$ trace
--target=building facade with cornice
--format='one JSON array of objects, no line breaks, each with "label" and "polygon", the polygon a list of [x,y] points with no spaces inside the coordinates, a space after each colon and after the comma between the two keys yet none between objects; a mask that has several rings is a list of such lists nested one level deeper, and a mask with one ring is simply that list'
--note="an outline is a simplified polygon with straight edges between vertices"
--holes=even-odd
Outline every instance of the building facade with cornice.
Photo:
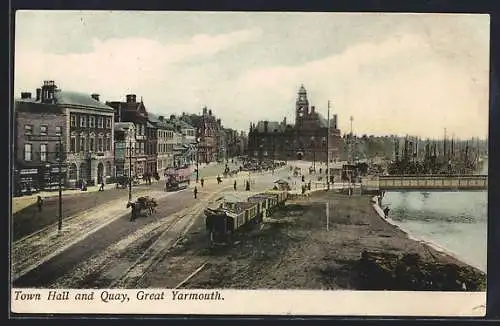
[{"label": "building facade with cornice", "polygon": [[[62,153],[62,166],[63,182],[66,187],[76,187],[83,181],[90,185],[104,182],[114,175],[114,130],[113,109],[100,101],[98,94],[89,94],[60,90],[54,81],[44,81],[43,85],[36,90],[36,97],[32,97],[30,92],[23,92],[20,99],[15,101],[15,144],[14,144],[17,169],[20,175],[26,166],[32,166],[32,172],[38,171],[31,182],[39,188],[53,188],[58,182],[58,169],[59,153]],[[61,139],[62,148],[59,148],[59,135]]]},{"label": "building facade with cornice", "polygon": [[295,124],[291,124],[287,123],[286,118],[281,122],[273,121],[260,121],[256,123],[251,123],[248,138],[248,155],[261,160],[271,159],[282,160],[293,160],[300,159],[315,162],[326,162],[328,153],[330,161],[334,161],[339,159],[342,142],[340,131],[337,126],[337,116],[335,113],[330,119],[330,132],[328,135],[328,121],[318,112],[314,106],[310,106],[306,90],[302,84],[297,95],[295,111]]}]

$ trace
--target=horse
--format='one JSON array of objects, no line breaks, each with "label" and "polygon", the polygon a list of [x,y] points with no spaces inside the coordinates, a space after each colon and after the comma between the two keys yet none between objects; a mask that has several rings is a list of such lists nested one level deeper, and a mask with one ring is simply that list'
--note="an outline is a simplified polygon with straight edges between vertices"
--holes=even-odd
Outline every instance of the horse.
[{"label": "horse", "polygon": [[150,216],[154,213],[156,213],[157,202],[156,202],[155,198],[151,198],[147,196],[144,197],[140,197],[135,201],[137,202],[128,202],[126,207],[128,208],[132,207],[132,214],[131,219],[132,221],[139,217],[140,213],[143,209],[147,210],[146,216]]}]

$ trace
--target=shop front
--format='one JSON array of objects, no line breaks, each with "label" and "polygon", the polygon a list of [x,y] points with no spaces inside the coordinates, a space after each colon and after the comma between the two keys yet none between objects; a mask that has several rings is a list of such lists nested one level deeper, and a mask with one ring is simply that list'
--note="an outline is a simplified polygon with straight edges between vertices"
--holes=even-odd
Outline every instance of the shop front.
[{"label": "shop front", "polygon": [[30,167],[32,168],[22,168],[14,170],[14,188],[13,195],[17,197],[18,196],[30,195],[39,191],[40,191],[40,173],[39,175],[40,168]]}]

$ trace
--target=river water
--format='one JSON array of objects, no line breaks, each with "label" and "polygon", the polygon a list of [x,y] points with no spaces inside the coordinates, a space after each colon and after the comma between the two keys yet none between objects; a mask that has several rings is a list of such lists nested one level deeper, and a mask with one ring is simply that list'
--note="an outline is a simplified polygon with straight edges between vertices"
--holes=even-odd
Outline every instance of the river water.
[{"label": "river water", "polygon": [[487,258],[487,191],[457,191],[453,192],[387,192],[383,199],[383,206],[390,206],[390,217],[399,227],[415,237],[435,244],[454,254],[460,260],[486,272]]}]

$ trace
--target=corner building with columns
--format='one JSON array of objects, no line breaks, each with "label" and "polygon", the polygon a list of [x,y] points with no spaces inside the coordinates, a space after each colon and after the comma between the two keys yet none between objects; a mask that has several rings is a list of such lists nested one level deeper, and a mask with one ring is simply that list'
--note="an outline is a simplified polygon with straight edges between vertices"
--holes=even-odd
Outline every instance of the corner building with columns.
[{"label": "corner building with columns", "polygon": [[[15,124],[16,142],[14,146],[16,155],[16,167],[32,166],[38,176],[30,181],[39,189],[45,189],[55,186],[58,176],[58,169],[59,154],[62,153],[62,169],[64,186],[69,188],[78,187],[83,180],[89,185],[95,185],[108,180],[114,173],[114,150],[113,109],[99,101],[99,94],[88,94],[62,90],[58,88],[54,81],[44,81],[43,85],[36,90],[36,97],[32,98],[31,92],[23,92],[20,99],[16,100],[15,114],[16,118]],[[61,136],[62,149],[59,149],[57,137]]]}]

